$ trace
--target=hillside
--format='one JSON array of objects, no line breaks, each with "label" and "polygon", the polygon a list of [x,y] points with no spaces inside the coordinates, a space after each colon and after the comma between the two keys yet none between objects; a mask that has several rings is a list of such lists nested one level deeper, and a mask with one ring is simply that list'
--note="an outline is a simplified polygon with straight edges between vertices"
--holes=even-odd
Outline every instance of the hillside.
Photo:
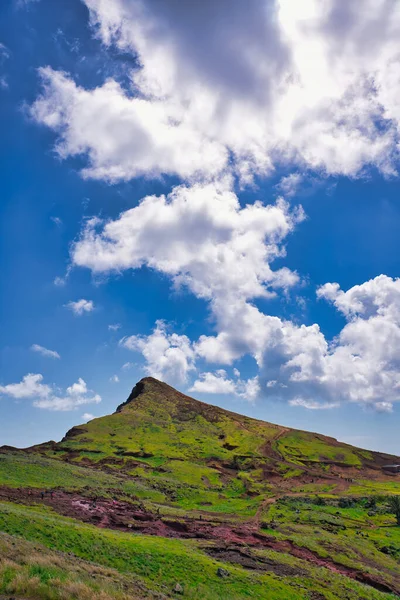
[{"label": "hillside", "polygon": [[[400,534],[387,497],[400,493],[400,476],[384,473],[382,465],[400,461],[396,457],[352,447],[324,435],[291,429],[245,417],[193,399],[150,377],[137,383],[127,401],[120,405],[115,413],[72,428],[59,443],[49,442],[23,450],[0,447],[0,592],[26,599],[68,600],[74,598],[176,598],[235,599],[250,598],[322,600],[400,598]],[[71,562],[70,555],[78,557],[82,563]]]},{"label": "hillside", "polygon": [[203,502],[220,506],[222,493],[235,512],[239,509],[233,498],[250,498],[273,491],[327,491],[336,487],[347,489],[351,480],[393,480],[382,472],[382,465],[400,461],[397,457],[359,449],[322,435],[287,428],[243,416],[190,398],[164,383],[149,377],[140,381],[134,388],[127,401],[119,406],[114,414],[93,420],[87,424],[78,426],[69,431],[61,442],[48,444],[36,449],[50,457],[56,457],[77,464],[112,469],[146,481],[154,488],[164,493],[170,501],[181,498],[186,508],[194,508]]}]

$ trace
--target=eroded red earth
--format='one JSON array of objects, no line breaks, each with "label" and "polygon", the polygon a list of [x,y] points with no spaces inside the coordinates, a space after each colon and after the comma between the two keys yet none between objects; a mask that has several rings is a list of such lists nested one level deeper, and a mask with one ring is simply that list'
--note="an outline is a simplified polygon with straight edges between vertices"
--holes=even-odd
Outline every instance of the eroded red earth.
[{"label": "eroded red earth", "polygon": [[0,486],[0,500],[29,505],[42,503],[51,507],[58,513],[98,527],[170,538],[201,539],[215,542],[204,549],[207,553],[223,561],[241,565],[243,568],[270,571],[283,576],[302,575],[302,569],[289,566],[252,554],[251,548],[266,548],[291,555],[320,567],[326,568],[333,572],[346,576],[368,585],[382,592],[400,594],[400,585],[391,587],[380,577],[345,566],[325,557],[321,557],[317,554],[288,540],[277,540],[275,537],[263,534],[259,529],[257,521],[235,524],[231,522],[219,521],[211,515],[199,518],[187,517],[178,519],[161,515],[156,512],[150,512],[144,507],[117,500],[111,500],[104,498],[88,498],[78,494],[57,490],[53,494],[47,493],[42,497],[42,491],[23,488],[14,489]]}]

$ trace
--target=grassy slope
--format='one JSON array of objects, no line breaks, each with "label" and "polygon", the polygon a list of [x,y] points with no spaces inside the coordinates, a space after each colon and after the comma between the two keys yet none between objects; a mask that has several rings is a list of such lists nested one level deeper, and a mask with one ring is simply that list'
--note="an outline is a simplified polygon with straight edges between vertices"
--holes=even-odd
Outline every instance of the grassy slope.
[{"label": "grassy slope", "polygon": [[[371,498],[331,497],[323,498],[313,497],[283,498],[266,508],[263,515],[265,531],[279,539],[287,539],[318,554],[322,557],[329,558],[340,564],[358,569],[363,572],[377,575],[381,574],[389,584],[399,584],[400,534],[400,527],[396,526],[395,518],[391,513],[385,497],[374,497],[372,509]],[[267,529],[271,522],[275,523],[275,529]]]},{"label": "grassy slope", "polygon": [[[300,570],[300,575],[280,577],[270,573],[266,574],[256,571],[248,571],[239,566],[223,563],[208,556],[205,552],[207,543],[140,536],[103,530],[79,523],[71,519],[62,518],[43,507],[24,507],[3,503],[0,507],[0,529],[10,534],[23,537],[31,542],[39,543],[48,548],[71,553],[81,558],[128,575],[133,572],[136,576],[136,587],[139,581],[144,589],[152,589],[168,596],[173,595],[173,590],[178,582],[183,587],[185,597],[200,599],[242,599],[246,598],[299,600],[310,598],[310,593],[321,593],[326,600],[355,599],[381,600],[392,597],[322,568],[315,567],[302,560],[268,550],[258,551],[259,556]],[[217,575],[217,569],[221,566],[229,571],[229,577],[221,579]],[[4,584],[4,571],[0,563],[0,586]],[[54,573],[57,578],[62,576],[58,573]],[[32,594],[32,598],[41,597]]]},{"label": "grassy slope", "polygon": [[100,496],[107,498],[115,496],[121,499],[140,499],[145,498],[152,502],[165,502],[165,496],[147,485],[145,481],[141,481],[121,475],[102,471],[54,460],[40,455],[8,452],[10,453],[0,454],[0,484],[12,488],[21,488],[52,489],[61,488],[66,491],[75,491],[89,497]]},{"label": "grassy slope", "polygon": [[[288,429],[237,415],[193,400],[154,380],[147,379],[118,412],[73,429],[60,444],[49,443],[22,453],[3,449],[0,455],[0,485],[16,488],[59,488],[89,496],[115,497],[132,502],[144,502],[147,509],[178,517],[218,512],[222,521],[256,519],[265,527],[274,524],[267,532],[277,540],[289,540],[323,557],[330,556],[338,563],[376,575],[380,573],[388,586],[397,585],[400,553],[400,528],[395,527],[383,504],[372,516],[364,500],[355,500],[353,507],[341,508],[333,494],[367,496],[378,493],[400,493],[400,478],[381,475],[380,465],[391,458],[345,445],[320,435]],[[103,596],[96,596],[97,570],[90,583],[84,571],[75,573],[67,556],[60,557],[61,565],[51,576],[58,584],[48,584],[48,566],[42,572],[27,562],[10,558],[9,546],[0,543],[0,592],[21,593],[27,598],[44,598],[49,600],[111,598],[124,600],[126,577],[130,578],[132,597],[146,589],[160,591],[169,596],[175,583],[181,583],[188,598],[311,598],[311,590],[329,600],[344,598],[382,599],[389,596],[288,554],[265,550],[253,551],[269,560],[301,568],[301,576],[284,578],[217,561],[206,554],[208,542],[174,540],[100,530],[54,514],[49,509],[0,503],[0,530],[15,536],[17,547],[23,543],[20,538],[74,555],[121,574],[112,578]],[[301,494],[325,493],[329,505],[321,506],[303,498],[287,498],[270,505],[267,499],[287,492]],[[215,575],[220,564],[229,570],[231,577],[222,580]],[[76,594],[64,587],[68,578],[81,590]],[[349,473],[354,481],[345,485],[340,476]]]},{"label": "grassy slope", "polygon": [[27,541],[20,537],[0,533],[0,594],[7,594],[7,598],[16,596],[44,600],[64,600],[68,598],[76,598],[80,600],[139,600],[152,597],[143,584],[134,577],[121,574],[116,570],[72,557],[65,553],[50,550],[44,545]]},{"label": "grassy slope", "polygon": [[187,397],[168,386],[150,378],[141,381],[142,389],[134,389],[132,400],[122,405],[120,411],[112,415],[93,420],[86,425],[74,429],[73,435],[67,437],[56,449],[70,452],[77,450],[81,458],[85,455],[93,460],[100,460],[110,457],[129,463],[129,455],[142,459],[146,465],[170,468],[173,460],[182,460],[197,463],[206,463],[214,460],[228,463],[237,461],[246,467],[246,459],[256,463],[269,465],[281,459],[301,464],[311,461],[335,460],[350,466],[361,466],[364,460],[374,458],[372,453],[343,444],[324,436],[289,429],[232,413]]},{"label": "grassy slope", "polygon": [[[200,509],[208,506],[210,510],[228,513],[254,514],[257,506],[265,496],[274,494],[283,480],[293,480],[294,492],[297,478],[310,474],[321,481],[313,483],[314,491],[326,491],[335,487],[334,476],[351,474],[370,479],[371,465],[377,467],[373,474],[382,479],[381,464],[394,458],[352,447],[321,435],[292,430],[232,413],[194,400],[181,394],[169,386],[151,378],[146,378],[136,386],[129,400],[113,415],[95,419],[86,425],[73,428],[60,444],[39,446],[39,451],[50,457],[108,469],[125,474],[162,495],[168,502],[187,510]],[[282,490],[289,489],[286,483]]]}]

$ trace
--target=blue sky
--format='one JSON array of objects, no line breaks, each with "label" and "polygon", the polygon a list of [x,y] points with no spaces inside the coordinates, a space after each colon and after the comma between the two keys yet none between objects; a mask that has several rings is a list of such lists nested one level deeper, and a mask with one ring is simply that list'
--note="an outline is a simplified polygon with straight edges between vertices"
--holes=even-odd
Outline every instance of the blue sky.
[{"label": "blue sky", "polygon": [[357,445],[400,454],[398,441],[400,386],[400,326],[398,150],[400,120],[397,42],[400,26],[400,10],[390,11],[386,2],[364,1],[356,14],[336,0],[306,1],[298,13],[288,0],[255,4],[244,12],[242,2],[225,3],[182,4],[169,0],[159,10],[138,0],[59,0],[56,12],[50,0],[5,1],[0,6],[1,242],[0,444],[23,446],[61,437],[70,426],[113,411],[139,379],[149,373],[200,399],[261,419],[328,434]]}]

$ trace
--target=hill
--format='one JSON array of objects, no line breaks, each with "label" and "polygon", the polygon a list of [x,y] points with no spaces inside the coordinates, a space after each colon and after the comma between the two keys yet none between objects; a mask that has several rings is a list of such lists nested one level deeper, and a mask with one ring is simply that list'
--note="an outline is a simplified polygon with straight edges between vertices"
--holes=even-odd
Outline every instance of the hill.
[{"label": "hill", "polygon": [[[53,580],[73,579],[83,598],[167,597],[212,598],[298,598],[314,600],[400,597],[400,532],[386,496],[400,493],[400,476],[383,472],[382,465],[400,461],[397,457],[356,448],[319,434],[292,429],[256,420],[192,399],[149,376],[137,383],[127,401],[120,405],[115,413],[72,428],[59,443],[49,442],[23,450],[0,447],[0,533],[0,593],[19,593],[24,598],[74,599],[81,596],[64,584],[55,589]],[[13,545],[28,555],[30,545],[39,547],[45,564],[32,563],[17,559]],[[51,552],[58,552],[60,568],[51,571]],[[83,561],[80,569],[68,558],[71,553]],[[107,568],[111,574],[105,586]]]},{"label": "hill", "polygon": [[182,504],[187,508],[194,508],[203,502],[220,508],[222,493],[234,512],[238,510],[237,502],[232,502],[233,498],[247,499],[266,494],[301,490],[314,492],[348,488],[351,481],[392,481],[393,478],[382,473],[382,465],[400,461],[397,457],[360,449],[319,434],[291,429],[243,416],[190,398],[164,383],[149,377],[140,381],[134,388],[127,401],[120,405],[114,414],[93,420],[70,430],[61,442],[44,445],[32,450],[76,464],[98,467],[125,473],[135,478],[143,479],[155,489],[164,493],[169,500],[178,500],[182,496]]}]

